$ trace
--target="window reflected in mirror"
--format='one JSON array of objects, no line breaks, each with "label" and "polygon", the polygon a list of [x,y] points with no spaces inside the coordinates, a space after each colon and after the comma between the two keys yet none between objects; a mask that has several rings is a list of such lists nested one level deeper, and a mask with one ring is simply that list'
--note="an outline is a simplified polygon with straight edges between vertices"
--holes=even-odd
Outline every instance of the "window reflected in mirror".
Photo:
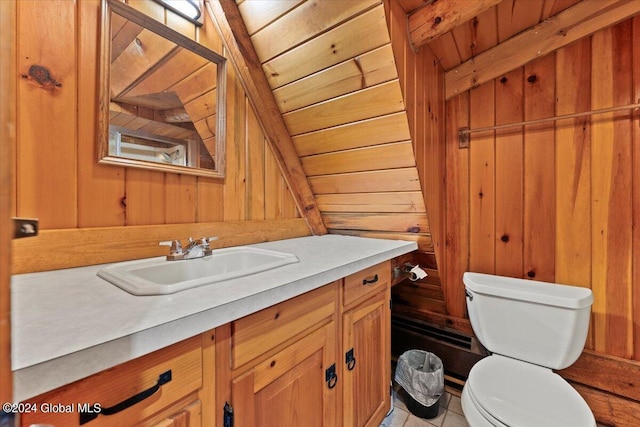
[{"label": "window reflected in mirror", "polygon": [[103,90],[101,108],[106,110],[100,125],[99,146],[100,162],[191,174],[224,177],[225,73],[226,62],[223,57],[144,14],[118,1],[106,0],[104,10],[107,30],[104,35],[103,48],[109,61],[104,67]]}]

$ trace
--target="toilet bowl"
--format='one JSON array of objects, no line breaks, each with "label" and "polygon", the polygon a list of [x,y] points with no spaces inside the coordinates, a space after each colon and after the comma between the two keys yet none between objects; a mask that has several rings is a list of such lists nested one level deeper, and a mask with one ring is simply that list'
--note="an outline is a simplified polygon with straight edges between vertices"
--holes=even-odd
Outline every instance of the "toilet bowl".
[{"label": "toilet bowl", "polygon": [[592,413],[585,401],[572,386],[552,370],[570,366],[579,356],[585,344],[593,295],[589,289],[475,273],[465,273],[464,278],[470,320],[477,338],[492,354],[473,365],[462,393],[462,408],[470,427],[595,427],[596,423]]}]

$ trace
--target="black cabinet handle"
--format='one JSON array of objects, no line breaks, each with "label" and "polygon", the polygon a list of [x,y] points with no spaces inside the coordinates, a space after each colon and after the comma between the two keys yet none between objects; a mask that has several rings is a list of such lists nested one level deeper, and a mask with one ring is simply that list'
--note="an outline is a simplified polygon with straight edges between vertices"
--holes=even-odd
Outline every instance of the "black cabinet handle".
[{"label": "black cabinet handle", "polygon": [[377,282],[379,278],[377,274],[375,274],[374,278],[370,280],[369,280],[365,278],[362,283],[364,285],[372,284]]},{"label": "black cabinet handle", "polygon": [[325,380],[329,389],[333,389],[337,384],[338,378],[336,371],[336,365],[334,364],[328,368],[325,372]]},{"label": "black cabinet handle", "polygon": [[156,384],[150,388],[139,393],[111,407],[104,407],[98,412],[80,412],[80,426],[96,418],[101,414],[106,416],[113,415],[126,409],[146,399],[154,394],[159,390],[161,386],[171,381],[172,379],[172,373],[170,369],[160,375]]},{"label": "black cabinet handle", "polygon": [[347,369],[350,371],[354,369],[356,364],[356,359],[354,355],[354,350],[352,347],[345,355],[345,362],[347,365]]}]

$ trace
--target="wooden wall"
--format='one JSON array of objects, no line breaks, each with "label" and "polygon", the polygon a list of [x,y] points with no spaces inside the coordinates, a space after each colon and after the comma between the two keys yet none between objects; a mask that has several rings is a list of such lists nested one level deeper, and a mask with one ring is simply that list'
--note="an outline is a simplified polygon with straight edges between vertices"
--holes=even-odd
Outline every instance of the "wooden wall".
[{"label": "wooden wall", "polygon": [[[640,156],[640,114],[626,111],[474,134],[467,150],[458,149],[458,128],[464,126],[475,128],[631,104],[640,101],[640,16],[610,27],[447,101],[446,165],[447,169],[447,218],[456,218],[456,222],[446,227],[457,249],[458,265],[449,265],[446,284],[447,308],[451,314],[464,315],[465,303],[461,274],[468,270],[563,283],[592,288],[595,299],[587,348],[592,350],[592,368],[580,361],[581,374],[573,377],[578,381],[623,397],[622,404],[609,394],[598,394],[588,387],[580,387],[602,422],[618,425],[639,425],[640,397],[628,387],[619,388],[618,381],[638,385],[640,352],[640,239],[633,225],[640,220]],[[600,369],[609,373],[607,381],[593,382],[589,369]],[[615,413],[624,407],[637,415],[627,418]],[[611,375],[614,366],[622,366],[627,375]]]},{"label": "wooden wall", "polygon": [[[281,175],[279,167],[267,144],[259,124],[232,66],[228,67],[227,133],[226,178],[221,180],[97,164],[96,142],[100,25],[100,0],[81,0],[76,2],[27,0],[17,2],[17,26],[20,36],[17,43],[18,73],[23,77],[18,83],[16,173],[16,195],[13,215],[37,217],[43,230],[107,227],[286,219],[299,217],[294,201]],[[221,51],[222,45],[208,14],[204,13],[205,25],[199,30],[163,9],[151,0],[129,0],[130,5],[169,24],[213,50]],[[45,66],[49,73],[48,81],[41,85],[28,75],[31,65]]]},{"label": "wooden wall", "polygon": [[0,92],[1,96],[0,107],[0,402],[12,402],[11,351],[10,347],[11,329],[11,318],[10,314],[11,306],[10,280],[11,268],[11,240],[13,236],[13,224],[11,220],[12,205],[13,161],[13,154],[15,142],[15,111],[16,89],[15,58],[16,23],[15,16],[16,2],[12,1],[0,2],[0,49],[3,53],[0,57]]},{"label": "wooden wall", "polygon": [[397,72],[385,16],[385,10],[381,0],[343,2],[339,8],[332,2],[313,0],[294,0],[273,2],[239,1],[239,9],[302,163],[327,228],[330,232],[388,238],[415,239],[422,250],[433,252],[430,229],[424,205],[404,99]]},{"label": "wooden wall", "polygon": [[427,45],[415,51],[412,47],[408,38],[406,14],[399,1],[386,1],[385,4],[395,60],[403,95],[406,105],[407,115],[420,183],[427,209],[434,251],[420,252],[412,262],[417,263],[427,270],[429,277],[413,283],[404,282],[393,288],[394,306],[396,310],[406,310],[443,314],[447,313],[441,282],[441,278],[446,267],[444,247],[444,229],[445,193],[444,189],[445,153],[443,144],[445,119],[444,112],[444,70],[431,49]]}]

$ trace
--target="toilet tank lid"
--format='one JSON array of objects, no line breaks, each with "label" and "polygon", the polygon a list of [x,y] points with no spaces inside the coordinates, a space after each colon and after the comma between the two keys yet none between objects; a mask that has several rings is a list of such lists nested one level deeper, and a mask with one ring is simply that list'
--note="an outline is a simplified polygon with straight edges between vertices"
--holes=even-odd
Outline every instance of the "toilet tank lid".
[{"label": "toilet tank lid", "polygon": [[474,293],[489,295],[505,298],[573,309],[581,309],[593,304],[593,295],[591,290],[587,288],[507,277],[473,272],[464,272],[463,281],[467,289]]}]

